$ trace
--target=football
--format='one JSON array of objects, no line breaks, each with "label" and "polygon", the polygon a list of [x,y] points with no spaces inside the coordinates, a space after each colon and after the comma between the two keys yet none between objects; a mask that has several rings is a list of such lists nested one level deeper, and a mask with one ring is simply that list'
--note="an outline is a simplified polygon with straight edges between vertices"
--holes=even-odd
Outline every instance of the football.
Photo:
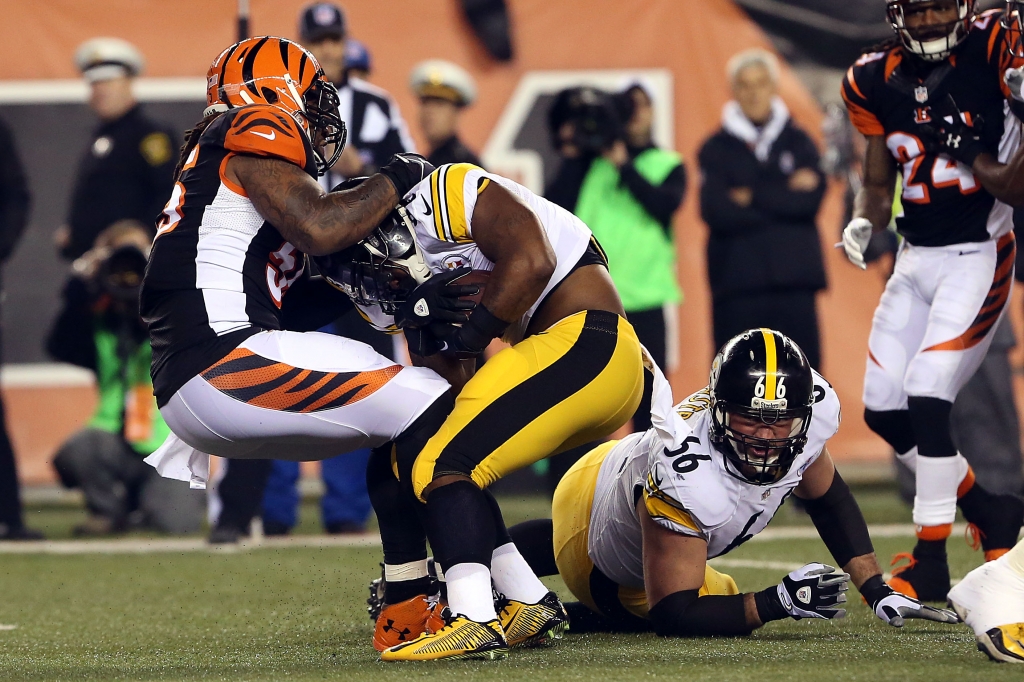
[{"label": "football", "polygon": [[456,280],[452,284],[463,285],[475,285],[479,287],[479,291],[473,295],[460,297],[464,300],[470,300],[477,304],[481,302],[488,282],[492,272],[485,270],[473,270]]}]

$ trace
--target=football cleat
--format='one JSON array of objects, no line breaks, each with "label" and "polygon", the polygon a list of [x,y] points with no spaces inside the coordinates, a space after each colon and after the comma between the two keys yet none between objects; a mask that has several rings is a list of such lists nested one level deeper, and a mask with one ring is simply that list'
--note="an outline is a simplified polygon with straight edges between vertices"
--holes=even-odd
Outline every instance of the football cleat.
[{"label": "football cleat", "polygon": [[945,601],[950,588],[950,580],[948,564],[944,556],[942,558],[920,555],[900,552],[892,560],[892,566],[904,559],[910,562],[906,565],[894,569],[887,585],[896,591],[923,602],[932,601]]},{"label": "football cleat", "polygon": [[501,625],[497,619],[483,623],[471,620],[461,615],[452,615],[450,609],[445,608],[443,616],[445,625],[435,633],[425,633],[416,639],[388,648],[381,653],[380,661],[404,661],[476,659],[494,660],[507,657],[509,649]]},{"label": "football cleat", "polygon": [[949,591],[949,603],[961,618],[975,633],[979,649],[994,660],[1009,662],[1024,662],[1024,577],[1017,573],[1003,560],[995,560],[984,564],[973,570]]},{"label": "football cleat", "polygon": [[569,617],[564,607],[554,592],[549,591],[537,604],[529,604],[507,598],[500,594],[496,606],[496,610],[508,643],[511,648],[540,646],[561,638],[569,628]]},{"label": "football cleat", "polygon": [[978,650],[984,652],[994,661],[1012,663],[1024,663],[1024,622],[996,627],[977,637],[977,644]]},{"label": "football cleat", "polygon": [[415,639],[421,635],[441,629],[445,623],[440,613],[443,608],[435,598],[420,595],[396,604],[384,604],[377,616],[373,638],[373,646],[378,651],[383,651],[389,648]]},{"label": "football cleat", "polygon": [[994,495],[993,505],[986,506],[984,515],[978,518],[968,519],[969,523],[966,532],[968,544],[975,550],[981,547],[984,551],[985,561],[992,561],[1000,557],[1015,545],[1024,520],[1024,501],[1014,495]]}]

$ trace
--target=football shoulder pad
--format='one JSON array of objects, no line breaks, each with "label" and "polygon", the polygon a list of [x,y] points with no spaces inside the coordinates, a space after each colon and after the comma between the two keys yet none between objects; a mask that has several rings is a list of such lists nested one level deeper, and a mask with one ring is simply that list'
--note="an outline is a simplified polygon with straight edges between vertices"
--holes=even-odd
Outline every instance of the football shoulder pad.
[{"label": "football shoulder pad", "polygon": [[659,447],[651,453],[649,471],[645,489],[648,511],[655,520],[678,532],[683,532],[687,524],[665,512],[670,509],[680,510],[698,527],[701,534],[713,531],[729,521],[733,516],[738,500],[722,477],[726,475],[712,458],[716,457],[709,448],[702,448],[696,436],[688,436],[680,448],[674,450],[664,447]]},{"label": "football shoulder pad", "polygon": [[254,104],[225,112],[205,130],[200,145],[207,138],[219,144],[230,152],[278,158],[297,165],[316,176],[315,159],[307,134],[287,111],[272,105]]}]

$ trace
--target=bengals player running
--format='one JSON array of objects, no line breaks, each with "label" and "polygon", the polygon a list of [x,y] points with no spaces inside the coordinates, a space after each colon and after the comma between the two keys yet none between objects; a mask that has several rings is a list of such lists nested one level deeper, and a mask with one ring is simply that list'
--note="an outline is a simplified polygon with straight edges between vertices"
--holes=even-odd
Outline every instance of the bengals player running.
[{"label": "bengals player running", "polygon": [[319,290],[305,274],[305,254],[327,254],[362,240],[397,204],[398,198],[423,177],[429,165],[416,155],[398,155],[376,175],[354,190],[327,195],[315,181],[338,157],[345,143],[345,128],[337,113],[338,95],[311,54],[297,44],[276,37],[258,37],[235,43],[214,60],[208,73],[208,106],[203,120],[189,134],[177,168],[173,192],[159,226],[141,293],[141,310],[152,338],[154,391],[162,414],[173,433],[149,461],[164,475],[205,485],[209,454],[237,458],[321,459],[394,439],[449,393],[448,383],[428,369],[399,367],[363,344],[330,335],[299,331],[319,328],[338,315],[340,296],[324,283]]},{"label": "bengals player running", "polygon": [[919,538],[908,566],[893,572],[892,587],[923,600],[945,600],[950,584],[945,545],[958,505],[979,533],[987,561],[1013,547],[1024,516],[1024,504],[1012,496],[994,496],[976,484],[970,467],[951,441],[950,410],[958,391],[976,371],[991,342],[992,330],[1003,316],[1012,285],[1015,249],[1011,206],[1024,200],[1020,125],[1009,112],[1003,73],[1017,62],[1010,50],[1020,33],[1005,28],[999,10],[975,16],[973,0],[887,0],[888,16],[898,39],[859,58],[846,74],[841,90],[854,126],[867,137],[864,184],[856,199],[853,219],[844,231],[843,244],[850,261],[864,269],[863,255],[872,230],[884,230],[890,221],[897,171],[902,175],[902,214],[896,217],[897,231],[905,238],[892,275],[876,310],[870,335],[864,393],[865,422],[894,448],[901,460],[917,473],[913,516]]}]

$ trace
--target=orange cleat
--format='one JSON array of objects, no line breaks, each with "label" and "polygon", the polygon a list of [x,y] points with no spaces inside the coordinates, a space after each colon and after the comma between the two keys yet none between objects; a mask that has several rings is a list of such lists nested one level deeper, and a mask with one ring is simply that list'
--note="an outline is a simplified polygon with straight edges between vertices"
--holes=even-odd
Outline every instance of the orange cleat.
[{"label": "orange cleat", "polygon": [[377,618],[373,638],[373,646],[378,652],[410,641],[425,633],[432,633],[444,627],[444,621],[440,614],[443,606],[435,599],[419,595],[408,600],[394,604],[384,604]]}]

